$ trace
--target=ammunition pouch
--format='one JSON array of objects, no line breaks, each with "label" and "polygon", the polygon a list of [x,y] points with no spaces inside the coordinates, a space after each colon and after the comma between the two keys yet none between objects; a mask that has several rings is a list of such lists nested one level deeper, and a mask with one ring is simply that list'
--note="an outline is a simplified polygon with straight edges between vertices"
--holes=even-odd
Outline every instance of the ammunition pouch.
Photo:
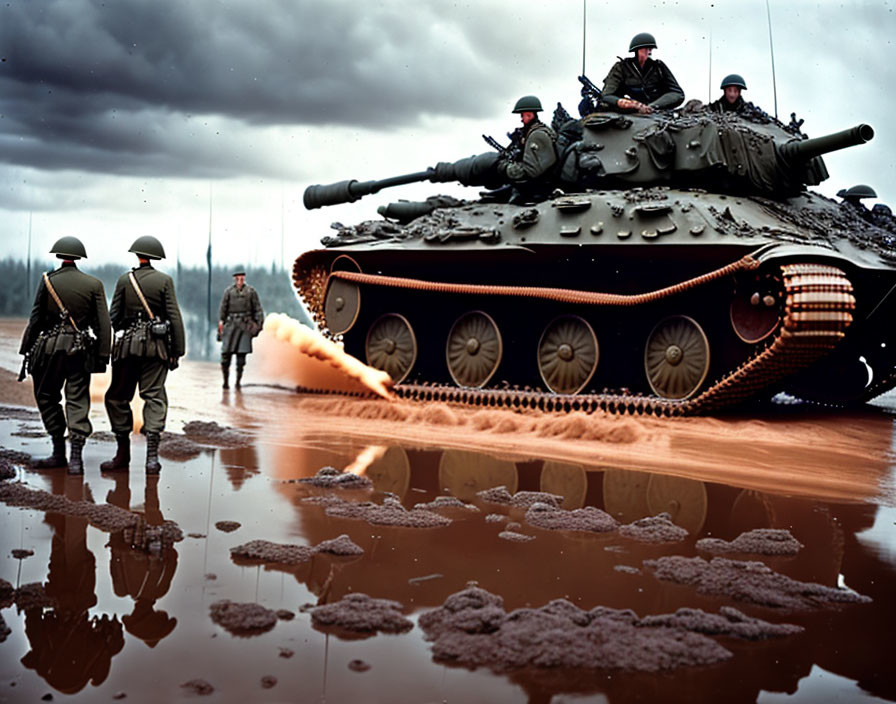
[{"label": "ammunition pouch", "polygon": [[157,339],[163,339],[167,340],[170,329],[170,322],[167,320],[156,319],[151,322],[150,332],[152,336]]},{"label": "ammunition pouch", "polygon": [[57,354],[64,354],[68,356],[84,355],[86,368],[91,369],[96,352],[97,341],[90,329],[78,331],[73,330],[69,324],[59,323],[53,327],[40,333],[35,340],[27,354],[26,365],[26,371],[32,374],[34,369],[40,368],[53,356]]},{"label": "ammunition pouch", "polygon": [[[113,339],[112,352],[112,361],[116,362],[130,357],[153,358],[168,360],[169,356],[168,351],[168,335],[170,326],[168,321],[160,321],[138,320],[125,329],[116,331]],[[156,331],[157,327],[161,333],[160,336]]]}]

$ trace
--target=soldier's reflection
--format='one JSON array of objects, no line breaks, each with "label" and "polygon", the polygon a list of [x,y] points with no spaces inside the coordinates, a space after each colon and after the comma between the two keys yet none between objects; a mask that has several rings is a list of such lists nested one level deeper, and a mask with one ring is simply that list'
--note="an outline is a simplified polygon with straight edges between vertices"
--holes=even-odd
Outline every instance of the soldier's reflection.
[{"label": "soldier's reflection", "polygon": [[259,473],[259,463],[257,451],[253,444],[245,447],[223,448],[219,450],[220,461],[234,490],[238,491],[247,479]]},{"label": "soldier's reflection", "polygon": [[[81,691],[89,681],[96,687],[108,677],[112,657],[122,650],[124,643],[121,624],[116,617],[88,615],[88,610],[97,603],[95,592],[95,557],[87,546],[87,519],[48,513],[45,520],[54,530],[47,583],[45,587],[46,594],[56,602],[52,609],[31,608],[26,611],[25,631],[32,649],[21,660],[23,666],[34,670],[58,691],[69,694]],[[88,498],[89,490],[79,477],[71,477],[62,473],[55,473],[52,479],[52,492],[76,501]]]},{"label": "soldier's reflection", "polygon": [[[133,533],[129,531],[110,535],[111,550],[110,569],[115,594],[120,597],[128,596],[134,599],[134,607],[132,613],[121,618],[127,632],[141,640],[150,647],[154,647],[174,630],[178,621],[163,610],[155,610],[155,602],[167,593],[177,567],[178,554],[172,545],[163,545],[157,552],[144,550],[139,538],[142,531],[139,526]],[[143,518],[146,524],[152,526],[162,525],[164,520],[159,506],[158,489],[159,476],[147,475],[146,480]],[[130,510],[130,492],[127,473],[115,477],[115,488],[108,493],[107,501],[111,504]]]}]

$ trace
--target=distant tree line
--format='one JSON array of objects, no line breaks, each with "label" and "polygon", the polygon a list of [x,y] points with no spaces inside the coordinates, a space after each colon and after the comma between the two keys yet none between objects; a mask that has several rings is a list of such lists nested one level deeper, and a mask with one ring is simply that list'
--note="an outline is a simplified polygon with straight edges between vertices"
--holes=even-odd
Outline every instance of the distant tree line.
[{"label": "distant tree line", "polygon": [[[233,283],[232,266],[212,266],[210,307],[207,295],[208,269],[203,267],[166,266],[164,261],[158,268],[174,278],[178,300],[186,327],[189,358],[202,359],[217,356],[218,349],[215,339],[218,307],[224,290]],[[29,278],[27,263],[21,260],[3,259],[0,264],[0,317],[27,317],[30,313],[41,274],[58,267],[58,260],[52,259],[32,263]],[[289,273],[273,265],[269,268],[261,267],[246,267],[247,283],[257,289],[265,314],[273,312],[285,313],[309,325],[310,320],[296,297]],[[117,279],[130,268],[119,264],[91,265],[85,260],[79,268],[103,281],[108,303],[110,302]]]}]

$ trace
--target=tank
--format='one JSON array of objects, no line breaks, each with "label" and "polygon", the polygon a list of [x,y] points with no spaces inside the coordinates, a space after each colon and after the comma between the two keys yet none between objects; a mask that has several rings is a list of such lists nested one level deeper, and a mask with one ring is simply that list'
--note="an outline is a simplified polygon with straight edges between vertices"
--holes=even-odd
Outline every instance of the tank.
[{"label": "tank", "polygon": [[343,341],[346,351],[389,374],[406,395],[478,404],[576,409],[609,408],[668,414],[704,413],[785,392],[804,399],[838,405],[864,402],[896,386],[896,340],[892,340],[896,279],[896,256],[892,228],[880,227],[852,204],[839,203],[806,189],[828,178],[822,155],[872,140],[874,129],[864,124],[830,135],[808,139],[795,120],[788,126],[752,107],[743,113],[715,113],[693,101],[682,110],[645,115],[596,112],[581,120],[555,120],[560,157],[549,198],[511,204],[495,171],[496,151],[383,180],[309,186],[303,197],[308,209],[352,201],[381,189],[417,181],[456,182],[487,188],[475,202],[438,195],[421,202],[398,202],[379,208],[384,218],[342,228],[296,260],[293,273],[296,290],[325,334]]}]

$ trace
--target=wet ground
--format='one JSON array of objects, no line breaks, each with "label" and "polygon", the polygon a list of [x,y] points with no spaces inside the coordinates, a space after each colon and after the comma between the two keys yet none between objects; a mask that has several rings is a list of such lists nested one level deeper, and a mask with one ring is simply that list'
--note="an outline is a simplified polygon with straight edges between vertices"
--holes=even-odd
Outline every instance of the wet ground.
[{"label": "wet ground", "polygon": [[[43,456],[49,447],[24,385],[14,383],[19,321],[0,322],[0,443],[16,470],[13,481],[68,501],[33,492],[23,508],[8,496],[0,505],[0,576],[15,592],[0,590],[0,702],[78,699],[357,702],[896,701],[891,649],[896,620],[896,516],[893,401],[850,414],[780,406],[746,418],[663,420],[606,416],[556,418],[293,394],[270,383],[289,384],[282,355],[272,371],[266,345],[251,361],[242,392],[221,392],[216,365],[187,362],[169,377],[170,431],[187,435],[170,439],[160,478],[146,478],[142,470],[143,440],[136,435],[130,474],[100,474],[99,463],[114,452],[100,402],[92,410],[96,435],[86,447],[84,479],[24,469],[16,452]],[[729,654],[708,664],[686,664],[686,658],[669,656],[657,672],[643,666],[669,643],[692,637],[673,630],[662,643],[606,638],[629,667],[506,666],[490,647],[499,626],[465,632],[461,656],[435,638],[425,616],[472,583],[502,598],[505,612],[565,599],[579,609],[631,609],[639,619],[688,607],[716,615],[729,607],[766,623],[799,625],[804,630],[755,641],[727,633],[703,635]],[[700,539],[733,540],[750,529],[784,529],[803,546],[794,554],[725,553],[721,559],[761,562],[778,575],[871,598],[834,604],[806,586],[797,587],[801,606],[783,605],[775,588],[751,582],[741,589],[665,581],[652,562],[668,556],[715,558]],[[643,542],[621,531],[551,530],[531,515],[524,491],[562,495],[561,510],[608,514],[620,526],[664,512],[689,533],[673,542]],[[381,607],[394,626],[406,617],[412,626],[360,631],[328,622],[312,606],[336,604],[352,593],[398,602],[394,607],[366,605],[368,617]],[[420,503],[449,520],[430,527],[382,525],[349,502],[369,501],[398,515]],[[368,477],[373,488],[319,487],[298,481],[327,466]],[[568,634],[545,629],[543,634],[516,637],[515,654],[548,641],[578,645]],[[106,502],[134,516],[126,530],[114,530],[101,514]],[[363,554],[336,554],[320,544],[346,534]],[[520,501],[495,504],[476,494],[500,485]],[[435,499],[449,495],[475,507],[439,506]],[[589,631],[593,642],[609,629]]]}]

